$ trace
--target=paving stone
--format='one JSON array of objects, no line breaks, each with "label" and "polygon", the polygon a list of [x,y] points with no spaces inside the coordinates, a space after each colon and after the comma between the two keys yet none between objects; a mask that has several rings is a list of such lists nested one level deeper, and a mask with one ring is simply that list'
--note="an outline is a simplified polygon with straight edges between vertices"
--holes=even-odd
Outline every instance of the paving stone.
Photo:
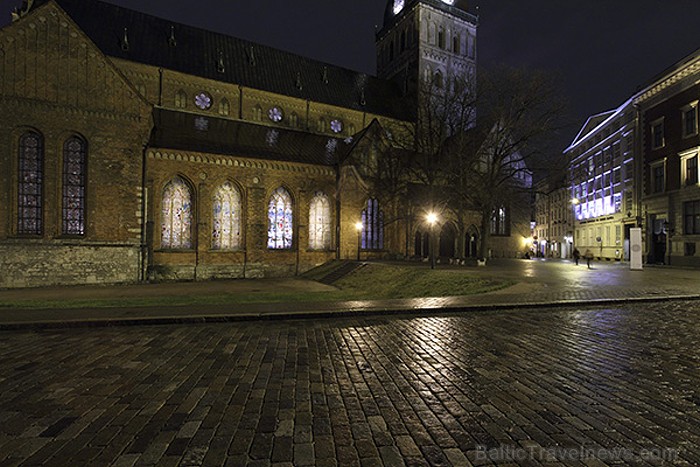
[{"label": "paving stone", "polygon": [[[538,459],[483,459],[484,450],[515,446],[525,450],[588,447],[610,453],[617,449],[681,449],[677,463],[697,464],[700,457],[700,409],[697,332],[700,325],[700,303],[688,301],[611,307],[507,311],[413,317],[346,317],[329,320],[270,321],[173,326],[49,330],[41,333],[3,331],[0,347],[0,464],[47,465],[281,465],[299,462],[308,465],[539,465]],[[638,459],[572,459],[565,465],[661,465],[662,460]]]}]

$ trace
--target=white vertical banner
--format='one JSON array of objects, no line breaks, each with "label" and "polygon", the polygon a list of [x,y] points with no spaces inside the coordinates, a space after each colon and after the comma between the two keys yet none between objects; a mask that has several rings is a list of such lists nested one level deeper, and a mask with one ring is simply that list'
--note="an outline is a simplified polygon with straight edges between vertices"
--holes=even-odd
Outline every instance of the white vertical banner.
[{"label": "white vertical banner", "polygon": [[642,255],[643,248],[642,247],[642,233],[641,228],[630,228],[630,270],[642,270],[643,266]]}]

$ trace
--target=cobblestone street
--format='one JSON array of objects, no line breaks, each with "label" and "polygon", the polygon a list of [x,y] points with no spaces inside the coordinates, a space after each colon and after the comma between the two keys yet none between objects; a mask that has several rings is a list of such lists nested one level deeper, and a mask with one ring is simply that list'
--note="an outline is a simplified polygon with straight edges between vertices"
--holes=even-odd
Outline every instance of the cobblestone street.
[{"label": "cobblestone street", "polygon": [[482,312],[434,317],[351,317],[317,320],[266,321],[177,326],[154,326],[1,332],[0,346],[0,465],[260,465],[342,465],[537,465],[548,462],[569,465],[699,465],[700,454],[700,302],[681,301],[603,309],[561,309]]}]

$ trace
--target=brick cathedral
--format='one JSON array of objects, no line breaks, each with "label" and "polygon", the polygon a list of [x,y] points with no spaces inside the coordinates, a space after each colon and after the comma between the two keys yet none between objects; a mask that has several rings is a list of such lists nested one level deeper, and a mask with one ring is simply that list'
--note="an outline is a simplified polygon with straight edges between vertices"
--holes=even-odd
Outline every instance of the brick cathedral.
[{"label": "brick cathedral", "polygon": [[[0,31],[0,186],[0,287],[283,276],[297,274],[332,259],[354,258],[360,249],[364,258],[408,258],[424,255],[424,224],[417,216],[398,216],[374,188],[370,174],[381,144],[391,144],[391,128],[412,123],[415,113],[405,97],[421,78],[475,72],[477,20],[460,0],[388,0],[383,27],[376,35],[378,76],[370,76],[244,40],[184,25],[96,0],[29,0],[13,13],[13,22]],[[469,236],[446,221],[440,233],[440,254],[459,256],[469,250]],[[502,255],[512,254],[514,239],[501,238]]]}]

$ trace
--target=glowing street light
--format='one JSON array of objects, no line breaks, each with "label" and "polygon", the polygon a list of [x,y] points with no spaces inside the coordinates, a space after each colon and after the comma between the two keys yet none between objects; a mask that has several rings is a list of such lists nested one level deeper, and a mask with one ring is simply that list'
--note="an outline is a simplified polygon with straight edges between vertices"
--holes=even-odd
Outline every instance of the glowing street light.
[{"label": "glowing street light", "polygon": [[359,221],[355,223],[355,228],[357,232],[357,261],[360,261],[360,255],[361,239],[361,235],[363,228],[363,223]]},{"label": "glowing street light", "polygon": [[426,220],[430,227],[430,239],[429,250],[431,269],[435,269],[435,249],[434,245],[435,241],[435,235],[434,228],[438,221],[438,216],[435,212],[431,211],[426,214]]}]

